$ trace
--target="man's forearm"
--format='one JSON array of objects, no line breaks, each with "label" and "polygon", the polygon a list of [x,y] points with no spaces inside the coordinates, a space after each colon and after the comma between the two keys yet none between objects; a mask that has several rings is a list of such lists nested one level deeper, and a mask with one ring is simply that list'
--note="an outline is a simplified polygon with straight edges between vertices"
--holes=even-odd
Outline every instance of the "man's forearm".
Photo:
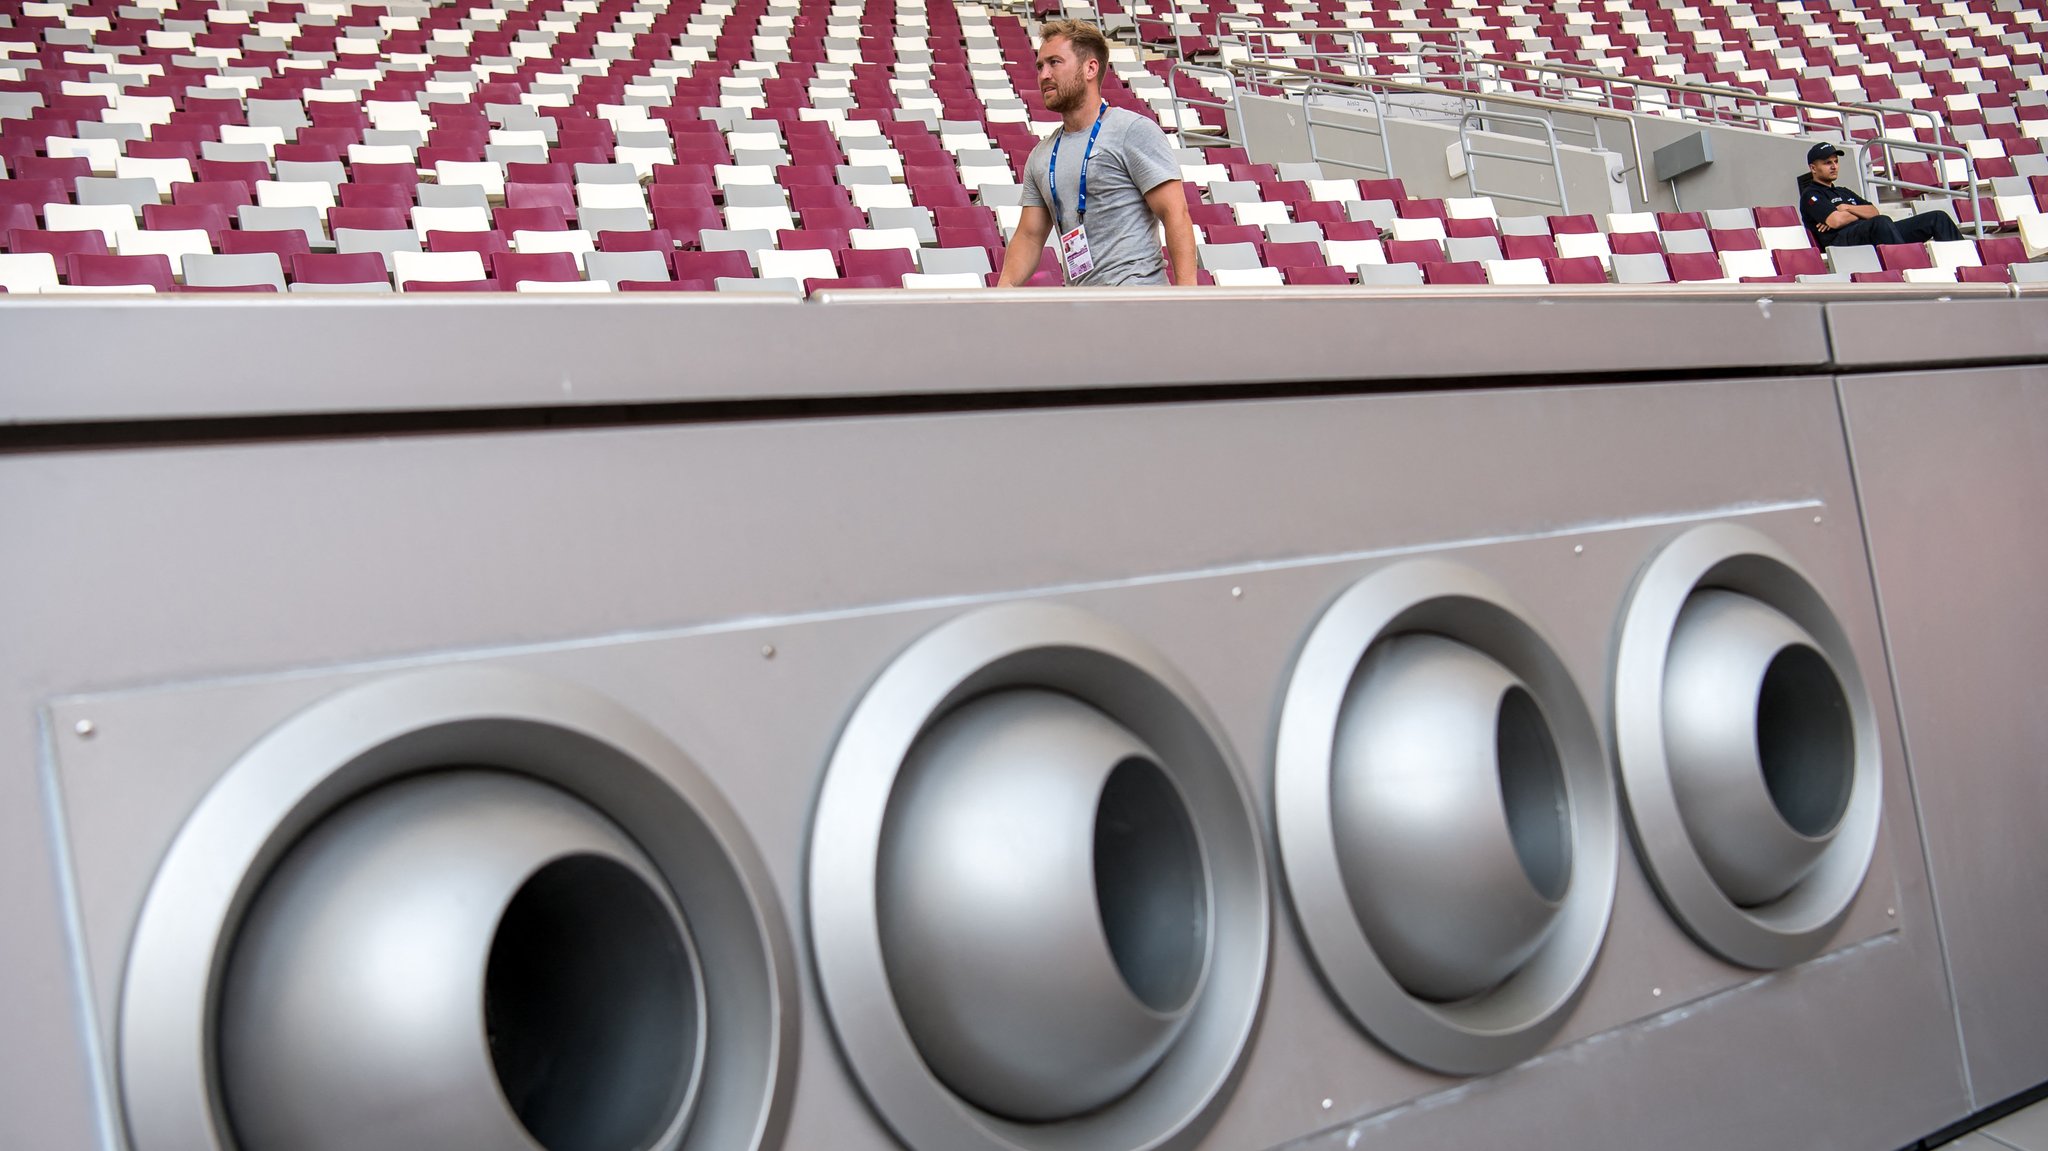
[{"label": "man's forearm", "polygon": [[1026,283],[1035,272],[1042,257],[1044,238],[1040,236],[1032,237],[1021,228],[1013,237],[1005,252],[1001,273],[998,279],[998,287],[1014,287]]},{"label": "man's forearm", "polygon": [[1171,282],[1178,286],[1194,286],[1197,282],[1197,250],[1192,223],[1181,181],[1169,179],[1146,192],[1145,201],[1162,227]]},{"label": "man's forearm", "polygon": [[1183,215],[1177,227],[1167,227],[1167,248],[1171,279],[1175,286],[1195,286],[1197,282],[1197,251],[1191,222]]}]

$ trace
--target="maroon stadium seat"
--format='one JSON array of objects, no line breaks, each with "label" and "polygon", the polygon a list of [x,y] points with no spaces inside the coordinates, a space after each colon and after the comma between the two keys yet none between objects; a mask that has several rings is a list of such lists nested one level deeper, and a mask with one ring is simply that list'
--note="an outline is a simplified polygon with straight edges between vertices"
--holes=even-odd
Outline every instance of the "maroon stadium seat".
[{"label": "maroon stadium seat", "polygon": [[388,282],[389,276],[383,256],[375,252],[341,254],[322,254],[302,253],[293,257],[290,264],[293,280],[297,282],[325,284],[348,284]]},{"label": "maroon stadium seat", "polygon": [[678,280],[695,280],[712,281],[721,277],[752,277],[752,266],[745,251],[720,251],[712,252],[682,251],[674,253],[673,264]]},{"label": "maroon stadium seat", "polygon": [[1825,275],[1829,270],[1821,252],[1815,248],[1777,249],[1772,254],[1775,267],[1781,275]]},{"label": "maroon stadium seat", "polygon": [[842,271],[847,277],[868,276],[896,278],[896,283],[890,286],[900,286],[900,276],[917,271],[916,259],[910,251],[898,248],[849,250],[842,257]]},{"label": "maroon stadium seat", "polygon": [[149,286],[160,292],[171,292],[175,285],[169,257],[162,255],[112,255],[74,254],[67,259],[67,281],[74,285],[101,286]]},{"label": "maroon stadium seat", "polygon": [[1553,257],[1545,259],[1544,264],[1552,284],[1603,284],[1609,282],[1605,268],[1596,256],[1579,257]]},{"label": "maroon stadium seat", "polygon": [[1674,281],[1683,282],[1714,281],[1724,278],[1725,273],[1717,254],[1710,252],[1670,253],[1667,257],[1667,265]]},{"label": "maroon stadium seat", "polygon": [[1898,244],[1876,245],[1882,268],[1887,271],[1900,271],[1932,267],[1932,260],[1926,244]]},{"label": "maroon stadium seat", "polygon": [[1454,262],[1444,261],[1440,262],[1423,262],[1422,269],[1425,283],[1434,285],[1445,284],[1462,285],[1483,284],[1487,283],[1484,264],[1478,261],[1462,261]]},{"label": "maroon stadium seat", "polygon": [[1347,269],[1322,264],[1282,267],[1283,282],[1292,285],[1348,285],[1354,282],[1354,277]]},{"label": "maroon stadium seat", "polygon": [[9,233],[7,249],[15,253],[46,253],[56,258],[61,266],[67,258],[76,255],[107,255],[110,251],[103,232],[91,229],[80,231],[52,231],[33,229],[17,229]]}]

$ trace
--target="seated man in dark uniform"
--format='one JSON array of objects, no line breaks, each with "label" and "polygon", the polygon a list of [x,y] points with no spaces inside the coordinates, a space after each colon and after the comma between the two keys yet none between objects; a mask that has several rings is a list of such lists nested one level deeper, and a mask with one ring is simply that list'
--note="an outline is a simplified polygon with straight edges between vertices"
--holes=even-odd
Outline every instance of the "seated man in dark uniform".
[{"label": "seated man in dark uniform", "polygon": [[1809,173],[1799,179],[1799,203],[1804,223],[1819,247],[1918,243],[1930,240],[1954,240],[1962,238],[1954,220],[1940,209],[1922,213],[1897,222],[1881,214],[1877,208],[1853,192],[1837,186],[1843,151],[1829,142],[1814,145],[1808,152]]}]

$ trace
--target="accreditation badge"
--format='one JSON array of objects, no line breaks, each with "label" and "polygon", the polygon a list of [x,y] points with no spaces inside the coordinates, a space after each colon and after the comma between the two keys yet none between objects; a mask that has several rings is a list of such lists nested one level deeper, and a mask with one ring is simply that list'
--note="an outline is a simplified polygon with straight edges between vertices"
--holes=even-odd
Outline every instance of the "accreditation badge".
[{"label": "accreditation badge", "polygon": [[1092,256],[1090,252],[1084,226],[1077,227],[1060,235],[1059,244],[1061,258],[1068,282],[1075,282],[1085,277],[1093,268]]}]

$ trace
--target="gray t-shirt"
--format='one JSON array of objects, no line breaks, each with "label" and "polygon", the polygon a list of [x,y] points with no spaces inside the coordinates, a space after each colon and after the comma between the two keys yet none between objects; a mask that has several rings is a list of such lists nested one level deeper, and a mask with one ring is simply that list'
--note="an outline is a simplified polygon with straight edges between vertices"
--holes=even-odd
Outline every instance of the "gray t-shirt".
[{"label": "gray t-shirt", "polygon": [[[1163,130],[1156,123],[1128,110],[1112,107],[1106,111],[1088,168],[1088,196],[1085,229],[1094,270],[1075,283],[1082,285],[1165,284],[1167,272],[1153,215],[1143,197],[1165,181],[1180,179],[1180,171]],[[1070,134],[1057,130],[1036,146],[1028,159],[1023,185],[1022,204],[1052,209],[1049,172],[1053,142],[1059,139],[1058,209],[1052,240],[1076,225],[1082,157],[1088,152],[1088,130]]]}]

